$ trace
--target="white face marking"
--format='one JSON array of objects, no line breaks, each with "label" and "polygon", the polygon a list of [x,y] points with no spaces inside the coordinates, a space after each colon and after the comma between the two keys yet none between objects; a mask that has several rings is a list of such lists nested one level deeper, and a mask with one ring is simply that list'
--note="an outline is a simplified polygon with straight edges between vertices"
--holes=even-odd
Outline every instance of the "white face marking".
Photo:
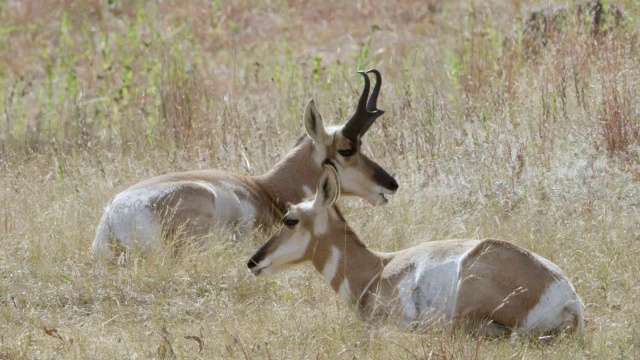
[{"label": "white face marking", "polygon": [[292,263],[301,259],[304,255],[311,240],[311,232],[304,230],[299,230],[290,238],[286,240],[271,254],[261,261],[257,268],[266,270],[269,269],[268,273],[274,273],[292,266]]},{"label": "white face marking", "polygon": [[322,272],[322,274],[327,281],[331,283],[337,272],[341,255],[340,251],[334,246],[332,246],[330,256],[324,266]]},{"label": "white face marking", "polygon": [[541,295],[539,302],[529,313],[523,324],[518,330],[524,332],[532,331],[539,332],[545,332],[556,328],[573,325],[576,315],[580,318],[579,323],[582,324],[583,310],[583,306],[572,285],[566,279],[558,279],[551,284]]},{"label": "white face marking", "polygon": [[321,165],[327,157],[327,152],[326,147],[330,145],[334,140],[336,131],[341,127],[339,126],[331,126],[325,129],[326,133],[325,136],[327,137],[322,139],[327,143],[316,143],[314,140],[314,146],[316,151],[315,154],[315,160],[318,165]]},{"label": "white face marking", "polygon": [[314,202],[314,200],[312,199],[299,204],[294,207],[304,212],[311,212],[313,208]]},{"label": "white face marking", "polygon": [[343,189],[362,197],[367,201],[373,205],[378,205],[385,204],[386,200],[383,196],[383,194],[393,194],[394,192],[379,185],[372,181],[361,172],[353,168],[347,168],[345,169],[340,169],[338,172],[340,183]]},{"label": "white face marking", "polygon": [[316,164],[321,165],[322,163],[326,158],[326,149],[324,144],[317,144],[314,140],[315,151],[316,149],[314,159],[316,163]]},{"label": "white face marking", "polygon": [[345,302],[350,303],[351,301],[351,293],[350,289],[349,280],[345,278],[341,284],[339,290],[339,294],[340,296]]}]

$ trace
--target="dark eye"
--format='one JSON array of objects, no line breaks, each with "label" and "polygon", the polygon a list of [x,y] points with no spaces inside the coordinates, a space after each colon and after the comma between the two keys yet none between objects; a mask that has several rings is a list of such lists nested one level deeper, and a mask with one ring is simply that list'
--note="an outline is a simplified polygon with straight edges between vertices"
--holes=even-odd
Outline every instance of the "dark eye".
[{"label": "dark eye", "polygon": [[352,149],[348,149],[344,150],[338,150],[338,152],[341,156],[346,157],[350,157],[354,155],[355,153],[356,152]]},{"label": "dark eye", "polygon": [[284,222],[284,225],[290,228],[296,227],[295,226],[297,223],[298,225],[299,220],[295,219],[285,218],[283,222]]}]

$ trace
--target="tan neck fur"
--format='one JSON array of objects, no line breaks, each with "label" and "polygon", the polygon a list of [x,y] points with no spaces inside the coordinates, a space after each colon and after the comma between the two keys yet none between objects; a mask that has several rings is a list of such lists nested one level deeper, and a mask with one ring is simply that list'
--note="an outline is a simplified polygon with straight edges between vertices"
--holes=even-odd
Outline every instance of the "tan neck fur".
[{"label": "tan neck fur", "polygon": [[281,160],[277,163],[266,173],[262,175],[253,177],[255,182],[270,200],[275,208],[274,211],[275,219],[279,219],[283,214],[288,203],[295,204],[300,202],[311,194],[305,193],[305,187],[307,192],[314,190],[322,173],[322,167],[317,158],[318,155],[311,140],[308,136],[304,136],[294,148]]},{"label": "tan neck fur", "polygon": [[[372,251],[363,243],[346,223],[340,221],[341,227],[330,226],[326,234],[316,237],[310,246],[310,258],[315,268],[324,276],[336,293],[340,294],[349,304],[359,307],[364,304],[357,304],[364,290],[374,289],[379,276],[383,268],[383,263],[386,255]],[[332,209],[330,216],[335,217],[342,217]],[[346,287],[349,291],[348,298],[343,294]],[[327,275],[334,274],[330,279]],[[333,218],[330,222],[338,221]],[[348,287],[344,282],[348,280]]]}]

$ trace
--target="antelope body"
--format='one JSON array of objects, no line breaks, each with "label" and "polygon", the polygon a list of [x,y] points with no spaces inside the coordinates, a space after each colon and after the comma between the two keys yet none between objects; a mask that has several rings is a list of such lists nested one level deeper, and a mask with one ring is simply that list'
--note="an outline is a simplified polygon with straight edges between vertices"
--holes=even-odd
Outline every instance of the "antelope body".
[{"label": "antelope body", "polygon": [[365,83],[355,114],[344,126],[325,127],[313,100],[307,104],[304,115],[304,122],[307,135],[302,137],[288,154],[263,176],[248,176],[215,170],[194,171],[162,175],[145,180],[116,195],[105,210],[97,230],[92,249],[95,254],[112,256],[115,249],[122,250],[137,247],[146,252],[159,248],[166,239],[175,240],[202,236],[219,227],[233,227],[242,232],[261,225],[269,225],[280,219],[286,203],[296,203],[310,195],[322,173],[322,164],[328,162],[334,163],[347,194],[362,197],[374,205],[387,203],[384,195],[394,193],[398,187],[396,180],[376,163],[361,153],[361,139],[376,118],[385,112],[376,108],[376,103],[381,84],[381,76],[377,70],[369,70],[376,75],[376,83],[369,99],[370,84],[366,72],[358,72],[364,76]]},{"label": "antelope body", "polygon": [[402,327],[422,330],[437,321],[467,326],[496,335],[512,332],[538,334],[567,329],[581,332],[583,327],[583,305],[571,283],[558,267],[547,259],[510,243],[496,240],[450,240],[429,242],[393,253],[382,253],[369,250],[347,224],[338,209],[333,204],[339,193],[337,179],[327,171],[319,183],[315,199],[291,207],[284,218],[284,226],[248,261],[248,267],[256,275],[273,273],[298,263],[310,261],[342,298],[354,306],[361,319],[395,322]]}]

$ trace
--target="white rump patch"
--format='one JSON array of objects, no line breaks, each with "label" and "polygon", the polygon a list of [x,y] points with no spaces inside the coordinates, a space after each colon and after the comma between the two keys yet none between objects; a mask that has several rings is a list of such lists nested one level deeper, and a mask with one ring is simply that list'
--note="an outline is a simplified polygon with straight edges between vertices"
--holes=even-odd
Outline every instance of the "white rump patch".
[{"label": "white rump patch", "polygon": [[579,323],[582,324],[583,310],[582,302],[577,296],[573,287],[566,279],[558,279],[549,286],[541,296],[537,305],[531,310],[518,332],[544,332],[574,324],[575,318],[579,317]]},{"label": "white rump patch", "polygon": [[[143,187],[128,189],[116,195],[105,211],[98,228],[92,248],[97,253],[106,253],[109,247],[110,234],[125,247],[138,247],[145,251],[155,250],[161,246],[161,228],[155,213],[158,209],[153,207],[156,200],[171,194],[178,194],[186,183],[178,183],[157,187]],[[212,193],[215,197],[215,220],[218,226],[236,225],[240,224],[246,227],[252,226],[255,219],[256,210],[252,204],[239,198],[236,194],[240,192],[248,193],[246,189],[230,182],[223,182],[218,186],[205,182],[192,182],[191,186],[195,184]]]},{"label": "white rump patch", "polygon": [[[165,189],[152,189],[140,188],[127,191],[118,194],[106,210],[102,220],[106,222],[106,226],[99,225],[99,227],[111,232],[116,239],[120,241],[122,246],[127,247],[139,247],[146,251],[153,250],[160,246],[160,238],[161,230],[159,224],[155,221],[154,214],[150,208],[150,204],[153,200],[174,190],[173,186]],[[108,241],[108,236],[101,236],[102,239]],[[95,249],[97,244],[93,244]]]}]

